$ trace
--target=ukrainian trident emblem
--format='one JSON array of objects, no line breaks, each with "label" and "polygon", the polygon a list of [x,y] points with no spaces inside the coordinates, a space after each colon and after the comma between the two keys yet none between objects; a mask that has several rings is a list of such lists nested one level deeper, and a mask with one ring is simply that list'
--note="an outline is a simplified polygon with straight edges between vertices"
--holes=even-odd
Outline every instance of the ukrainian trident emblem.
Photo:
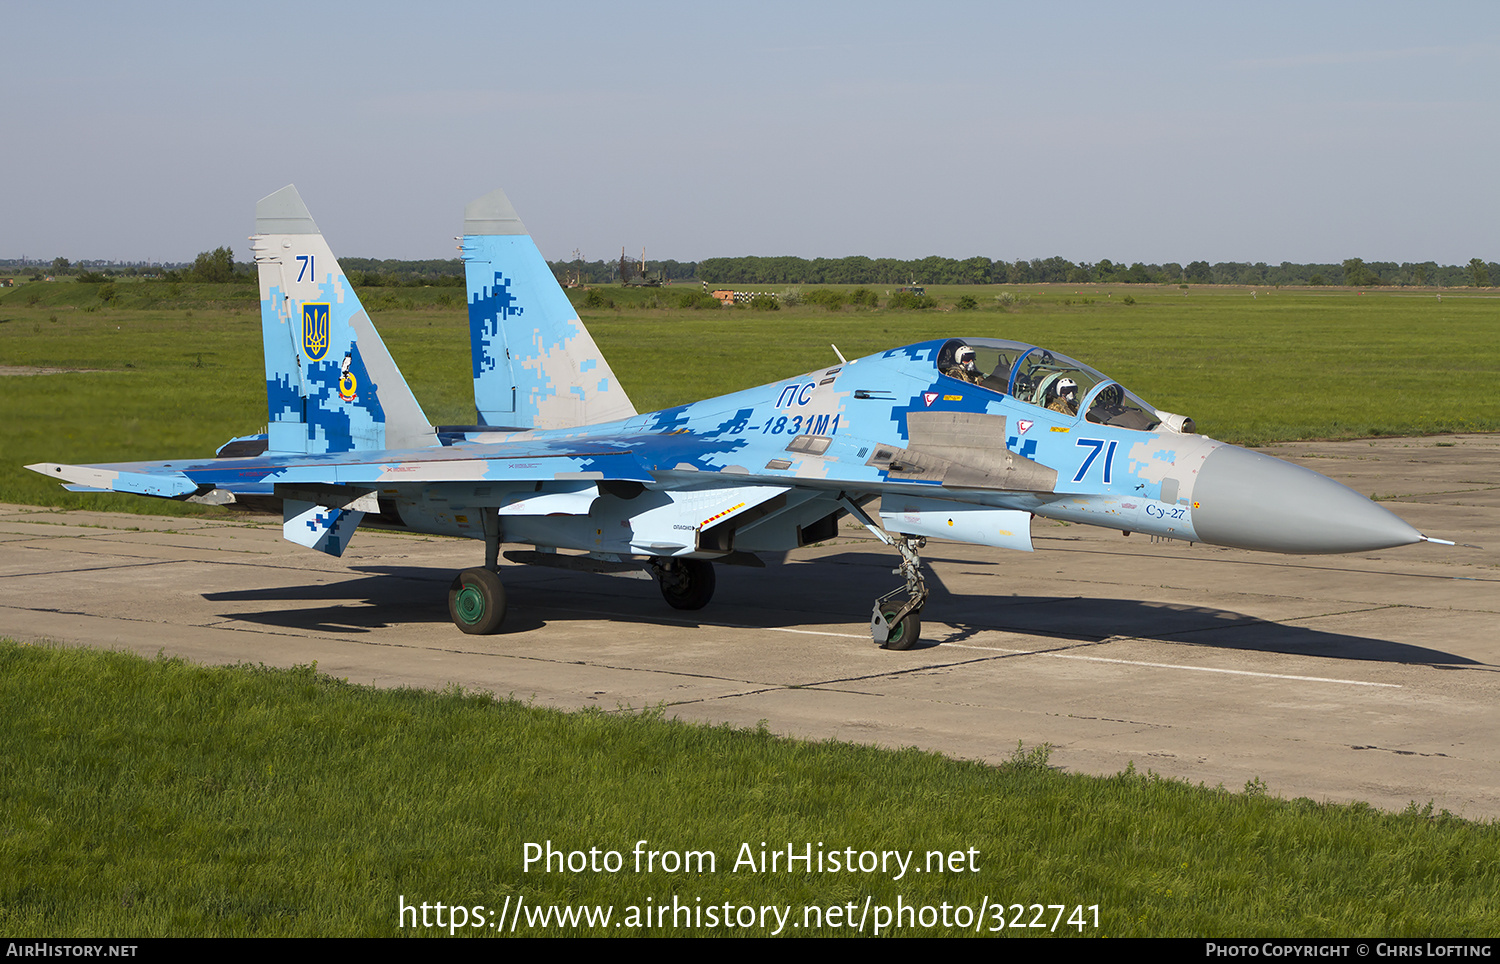
[{"label": "ukrainian trident emblem", "polygon": [[311,361],[320,361],[326,356],[329,346],[329,333],[330,303],[305,303],[302,307],[302,343],[304,351]]}]

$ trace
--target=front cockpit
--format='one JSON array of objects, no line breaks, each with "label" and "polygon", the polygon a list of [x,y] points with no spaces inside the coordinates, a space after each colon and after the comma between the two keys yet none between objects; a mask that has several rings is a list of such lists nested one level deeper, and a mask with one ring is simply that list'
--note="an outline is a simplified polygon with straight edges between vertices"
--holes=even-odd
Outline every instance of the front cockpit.
[{"label": "front cockpit", "polygon": [[1159,411],[1100,372],[1073,359],[1036,346],[996,339],[954,338],[943,343],[935,362],[940,373],[1073,419],[1082,411],[1089,422],[1121,428],[1149,431],[1160,428],[1189,434],[1194,431],[1192,420]]}]

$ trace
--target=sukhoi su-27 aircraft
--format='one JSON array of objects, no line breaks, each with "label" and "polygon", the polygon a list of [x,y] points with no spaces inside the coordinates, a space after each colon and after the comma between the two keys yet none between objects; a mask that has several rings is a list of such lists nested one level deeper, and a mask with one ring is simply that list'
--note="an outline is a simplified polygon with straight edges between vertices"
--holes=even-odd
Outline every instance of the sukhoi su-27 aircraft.
[{"label": "sukhoi su-27 aircraft", "polygon": [[503,625],[507,598],[496,568],[502,543],[531,547],[505,553],[512,561],[608,571],[645,567],[672,608],[699,610],[715,593],[715,563],[759,565],[757,554],[777,553],[831,538],[847,514],[897,552],[904,583],[875,600],[870,624],[875,642],[894,650],[912,646],[928,596],[918,552],[931,537],[1031,552],[1033,516],[1221,546],[1289,553],[1357,552],[1433,540],[1349,488],[1301,467],[1196,434],[1191,419],[1161,411],[1086,364],[1041,347],[990,338],[942,338],[824,367],[765,386],[648,414],[638,414],[502,191],[467,205],[463,239],[477,425],[433,427],[421,409],[297,192],[291,185],[259,201],[253,248],[259,274],[268,406],[266,432],[231,440],[212,458],[91,466],[30,465],[77,491],[112,491],[281,511],[288,540],[339,557],[361,524],[481,539],[484,564],[458,573],[447,596],[453,623],[466,633],[493,633]]}]

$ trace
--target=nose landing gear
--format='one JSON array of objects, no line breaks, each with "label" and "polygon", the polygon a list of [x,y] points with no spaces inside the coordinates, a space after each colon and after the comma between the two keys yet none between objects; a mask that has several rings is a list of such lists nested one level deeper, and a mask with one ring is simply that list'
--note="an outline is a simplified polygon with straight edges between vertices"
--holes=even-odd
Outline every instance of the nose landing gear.
[{"label": "nose landing gear", "polygon": [[[920,638],[919,614],[930,596],[921,571],[919,550],[925,546],[925,538],[901,534],[891,535],[878,526],[860,506],[845,496],[839,503],[881,541],[896,548],[903,559],[893,572],[904,577],[907,584],[879,597],[874,604],[871,619],[871,633],[874,642],[882,648],[901,651],[911,648]],[[904,602],[899,599],[904,594]]]},{"label": "nose landing gear", "polygon": [[[902,563],[892,572],[905,576],[906,584],[878,598],[874,604],[871,622],[872,639],[881,647],[892,650],[906,650],[916,643],[920,635],[919,615],[927,600],[929,593],[921,572],[919,551],[925,544],[925,538],[898,535],[888,540],[902,554]],[[898,602],[903,593],[907,596],[904,602]]]}]

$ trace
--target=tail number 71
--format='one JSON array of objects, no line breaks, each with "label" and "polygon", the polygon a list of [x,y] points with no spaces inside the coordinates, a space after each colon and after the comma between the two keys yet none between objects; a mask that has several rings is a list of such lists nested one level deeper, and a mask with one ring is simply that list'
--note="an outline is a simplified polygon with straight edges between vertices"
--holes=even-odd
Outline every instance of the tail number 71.
[{"label": "tail number 71", "polygon": [[1106,443],[1103,439],[1078,438],[1075,443],[1079,446],[1091,449],[1072,480],[1076,483],[1082,481],[1102,451],[1104,454],[1102,476],[1102,482],[1109,485],[1112,480],[1112,464],[1119,440],[1110,440]]}]

